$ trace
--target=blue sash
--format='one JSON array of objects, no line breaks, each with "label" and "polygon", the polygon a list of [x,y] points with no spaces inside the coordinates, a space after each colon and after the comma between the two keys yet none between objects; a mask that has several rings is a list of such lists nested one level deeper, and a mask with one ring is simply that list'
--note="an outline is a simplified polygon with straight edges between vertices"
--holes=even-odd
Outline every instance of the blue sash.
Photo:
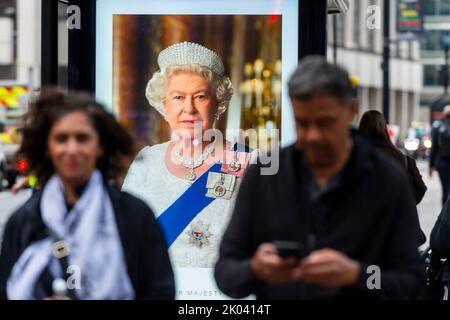
[{"label": "blue sash", "polygon": [[206,185],[209,172],[221,172],[222,163],[218,163],[214,165],[194,182],[175,202],[160,215],[157,219],[161,226],[164,232],[168,246],[170,247],[180,234],[195,217],[206,207],[215,200],[214,198],[206,197]]},{"label": "blue sash", "polygon": [[[193,183],[180,197],[157,218],[164,232],[168,247],[170,247],[180,234],[199,213],[206,207],[215,200],[214,198],[206,197],[206,185],[209,172],[221,172],[222,163],[218,163],[214,165]],[[252,150],[243,145],[235,144],[233,148],[234,151],[245,152],[249,152]]]}]

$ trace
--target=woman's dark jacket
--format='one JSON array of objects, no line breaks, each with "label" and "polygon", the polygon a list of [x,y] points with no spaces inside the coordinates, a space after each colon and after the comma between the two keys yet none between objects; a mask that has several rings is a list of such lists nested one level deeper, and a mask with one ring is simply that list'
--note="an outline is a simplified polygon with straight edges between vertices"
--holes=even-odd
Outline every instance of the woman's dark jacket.
[{"label": "woman's dark jacket", "polygon": [[[149,207],[142,201],[113,187],[106,186],[114,209],[117,226],[125,257],[128,274],[135,292],[135,299],[174,299],[175,293],[174,277],[168,254],[167,246],[161,229]],[[6,287],[12,268],[23,252],[29,245],[44,238],[48,237],[40,212],[40,205],[41,192],[37,192],[11,216],[5,228],[0,257],[0,299],[6,299]]]},{"label": "woman's dark jacket", "polygon": [[400,151],[388,146],[385,142],[381,141],[373,141],[374,146],[390,155],[399,162],[401,166],[405,167],[411,183],[416,201],[416,204],[420,203],[424,196],[427,188],[417,167],[416,162],[413,158],[403,155]]}]

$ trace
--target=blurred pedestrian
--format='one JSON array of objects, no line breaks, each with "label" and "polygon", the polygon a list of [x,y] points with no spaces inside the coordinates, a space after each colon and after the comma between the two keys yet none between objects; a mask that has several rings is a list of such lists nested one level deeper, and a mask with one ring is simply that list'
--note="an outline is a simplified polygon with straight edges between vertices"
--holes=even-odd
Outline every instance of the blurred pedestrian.
[{"label": "blurred pedestrian", "polygon": [[450,105],[448,105],[443,109],[444,117],[439,126],[432,131],[432,146],[430,154],[429,167],[429,176],[432,177],[433,170],[437,170],[438,172],[442,187],[442,204],[446,203],[450,189],[450,118]]},{"label": "blurred pedestrian", "polygon": [[29,186],[29,178],[28,176],[23,178],[18,181],[12,186],[11,191],[14,194],[16,194],[21,190]]},{"label": "blurred pedestrian", "polygon": [[449,300],[450,278],[450,201],[448,198],[444,205],[432,230],[430,238],[430,245],[431,249],[430,264],[429,268],[434,272],[434,276],[431,282],[433,282],[430,287],[429,294],[428,298]]},{"label": "blurred pedestrian", "polygon": [[121,159],[125,156],[132,156],[132,140],[124,128],[99,104],[88,95],[76,93],[65,94],[56,89],[45,89],[31,105],[29,112],[25,115],[23,129],[23,140],[18,153],[28,161],[31,170],[37,177],[43,188],[13,214],[6,225],[0,258],[0,299],[174,299],[174,279],[163,234],[148,206],[141,201],[126,193],[120,191],[109,183],[126,169]]},{"label": "blurred pedestrian", "polygon": [[420,290],[423,277],[423,268],[417,249],[419,245],[419,224],[414,198],[405,173],[398,164],[391,161],[370,146],[356,133],[349,129],[356,112],[356,104],[352,95],[352,86],[346,71],[329,63],[322,57],[313,57],[303,59],[289,81],[289,93],[293,106],[297,132],[297,142],[281,151],[279,172],[274,175],[260,175],[261,164],[251,166],[244,177],[231,221],[222,241],[215,276],[219,287],[224,293],[237,298],[253,294],[262,299],[292,299],[391,298],[398,299],[415,298]]},{"label": "blurred pedestrian", "polygon": [[18,194],[20,190],[30,187],[32,191],[32,196],[38,190],[39,186],[38,187],[38,182],[36,176],[32,174],[29,174],[29,175],[21,179],[12,186],[11,191],[14,194]]},{"label": "blurred pedestrian", "polygon": [[382,113],[376,110],[369,110],[363,114],[360,122],[359,129],[360,132],[370,139],[374,146],[393,157],[398,163],[406,169],[415,195],[416,204],[420,203],[424,196],[427,188],[418,169],[414,159],[404,154],[396,147],[395,147],[390,138],[388,133],[386,121]]}]

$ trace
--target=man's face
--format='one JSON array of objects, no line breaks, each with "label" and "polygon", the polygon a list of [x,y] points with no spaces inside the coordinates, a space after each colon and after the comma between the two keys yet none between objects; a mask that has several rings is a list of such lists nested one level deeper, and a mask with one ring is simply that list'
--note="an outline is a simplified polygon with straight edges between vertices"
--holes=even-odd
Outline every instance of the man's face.
[{"label": "man's face", "polygon": [[297,140],[296,144],[299,149],[302,150],[307,160],[312,167],[321,168],[325,168],[335,164],[346,143],[350,137],[349,126],[356,112],[356,103],[346,105],[338,99],[326,94],[317,94],[306,100],[301,100],[294,97],[292,99],[293,109],[296,122]]}]

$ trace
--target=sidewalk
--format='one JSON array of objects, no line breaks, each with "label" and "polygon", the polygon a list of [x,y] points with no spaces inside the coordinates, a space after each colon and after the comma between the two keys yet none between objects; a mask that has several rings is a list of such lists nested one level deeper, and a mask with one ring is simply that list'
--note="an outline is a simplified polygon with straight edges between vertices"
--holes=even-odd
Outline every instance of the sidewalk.
[{"label": "sidewalk", "polygon": [[422,175],[424,181],[428,189],[422,201],[418,206],[419,219],[421,224],[422,229],[427,237],[428,242],[429,240],[429,236],[436,220],[440,212],[441,208],[441,200],[442,194],[441,187],[439,179],[437,172],[434,172],[431,179],[428,175],[428,161],[418,161],[417,164],[420,171]]}]

